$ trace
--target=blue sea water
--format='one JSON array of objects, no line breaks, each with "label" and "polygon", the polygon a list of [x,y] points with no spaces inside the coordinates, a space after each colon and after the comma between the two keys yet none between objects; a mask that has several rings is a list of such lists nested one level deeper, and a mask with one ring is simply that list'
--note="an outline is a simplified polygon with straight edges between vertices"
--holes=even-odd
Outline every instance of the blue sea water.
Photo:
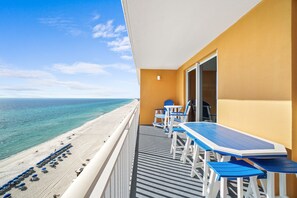
[{"label": "blue sea water", "polygon": [[132,99],[0,99],[0,159],[3,159],[24,150],[44,142],[64,133],[80,126],[86,122],[95,118],[103,114],[111,111],[119,107],[132,101]]}]

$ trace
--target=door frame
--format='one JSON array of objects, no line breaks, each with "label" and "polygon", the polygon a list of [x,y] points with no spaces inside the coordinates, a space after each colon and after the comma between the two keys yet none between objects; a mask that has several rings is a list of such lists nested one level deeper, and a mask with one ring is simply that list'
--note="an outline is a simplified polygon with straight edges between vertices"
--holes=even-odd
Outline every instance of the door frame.
[{"label": "door frame", "polygon": [[[197,63],[197,67],[196,74],[197,74],[196,81],[196,97],[197,105],[199,101],[199,104],[196,108],[196,121],[200,121],[200,119],[202,116],[202,101],[201,101],[203,97],[202,92],[202,80],[201,75],[202,77],[202,72],[201,65],[212,59],[216,57],[216,122],[218,122],[218,80],[219,82],[218,75],[218,55],[217,50],[216,52],[207,57],[202,59]],[[198,94],[199,92],[199,96]],[[197,80],[198,79],[200,80]]]},{"label": "door frame", "polygon": [[189,97],[189,81],[188,83],[189,77],[189,72],[194,71],[192,70],[196,69],[196,112],[196,121],[200,121],[200,119],[202,116],[202,110],[201,112],[202,107],[202,103],[201,98],[203,97],[202,94],[202,84],[201,73],[202,71],[200,66],[215,57],[216,57],[216,102],[216,120],[218,123],[218,80],[219,82],[218,75],[218,55],[217,50],[216,52],[207,57],[202,59],[186,70],[186,102],[188,101]]},{"label": "door frame", "polygon": [[[188,83],[189,77],[189,73],[194,70],[197,69],[196,64],[195,65],[190,67],[190,68],[186,70],[186,103],[188,101],[189,97],[189,88],[188,90],[189,86],[189,81]],[[196,85],[197,83],[197,78],[196,79]],[[195,76],[197,77],[197,75]],[[197,97],[197,94],[196,95]]]}]

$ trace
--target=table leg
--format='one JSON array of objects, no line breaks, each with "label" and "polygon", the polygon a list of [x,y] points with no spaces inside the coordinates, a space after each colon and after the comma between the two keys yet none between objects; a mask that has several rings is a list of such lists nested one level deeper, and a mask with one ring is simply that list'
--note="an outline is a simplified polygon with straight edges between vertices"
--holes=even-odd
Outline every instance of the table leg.
[{"label": "table leg", "polygon": [[274,173],[271,172],[267,172],[267,198],[273,198],[275,197],[274,182]]},{"label": "table leg", "polygon": [[168,110],[166,110],[164,120],[164,130],[166,130],[167,125],[168,113],[169,113]]},{"label": "table leg", "polygon": [[250,176],[250,181],[253,192],[253,196],[256,198],[260,198],[260,194],[257,182],[257,176],[252,176],[251,178]]},{"label": "table leg", "polygon": [[243,196],[243,178],[237,178],[237,196],[238,198],[242,198]]},{"label": "table leg", "polygon": [[208,168],[207,162],[210,161],[210,153],[209,151],[205,151],[204,154],[204,168],[203,183],[203,188],[202,195],[205,196],[206,196],[207,192],[207,188],[208,178],[209,166]]},{"label": "table leg", "polygon": [[168,138],[171,138],[173,130],[173,123],[174,117],[173,116],[169,116],[168,123]]},{"label": "table leg", "polygon": [[286,174],[284,173],[279,173],[279,185],[280,197],[284,197],[288,196],[286,194]]},{"label": "table leg", "polygon": [[172,147],[173,157],[174,160],[176,156],[177,146],[177,133],[174,133],[173,135],[172,142],[173,147],[172,145],[173,149]]},{"label": "table leg", "polygon": [[221,178],[220,185],[220,198],[226,198],[227,196],[227,192],[225,188],[225,187],[227,184],[227,178]]}]

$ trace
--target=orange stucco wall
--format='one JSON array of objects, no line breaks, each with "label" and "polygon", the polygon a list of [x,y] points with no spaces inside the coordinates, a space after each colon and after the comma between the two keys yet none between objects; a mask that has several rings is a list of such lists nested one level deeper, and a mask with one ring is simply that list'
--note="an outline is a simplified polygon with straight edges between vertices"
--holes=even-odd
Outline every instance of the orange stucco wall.
[{"label": "orange stucco wall", "polygon": [[184,102],[185,94],[185,86],[184,75],[187,68],[211,54],[217,51],[218,57],[218,122],[250,133],[268,139],[284,144],[287,148],[292,149],[291,135],[292,137],[291,93],[291,0],[264,0],[235,24],[217,38],[178,69],[178,77],[177,98]]},{"label": "orange stucco wall", "polygon": [[[165,100],[170,99],[176,101],[176,75],[177,71],[173,70],[146,70],[142,69],[140,72],[140,83],[141,87],[140,92],[140,107],[141,111],[140,116],[140,124],[152,124],[154,116],[154,109],[158,108],[162,108]],[[156,80],[158,75],[161,77],[160,81]]]}]

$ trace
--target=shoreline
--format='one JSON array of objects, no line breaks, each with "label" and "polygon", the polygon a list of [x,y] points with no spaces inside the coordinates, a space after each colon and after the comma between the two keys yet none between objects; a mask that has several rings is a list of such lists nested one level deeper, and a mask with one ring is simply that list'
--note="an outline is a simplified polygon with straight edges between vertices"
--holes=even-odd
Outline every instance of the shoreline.
[{"label": "shoreline", "polygon": [[[20,152],[7,158],[0,160],[0,186],[7,182],[31,166],[33,166],[39,176],[40,174],[40,180],[44,180],[44,182],[39,181],[33,182],[29,182],[29,178],[27,178],[21,182],[26,182],[27,190],[23,191],[13,188],[9,192],[14,196],[19,195],[22,197],[45,197],[53,197],[54,194],[61,195],[76,177],[75,170],[81,168],[89,162],[89,161],[119,125],[127,114],[132,110],[137,100],[133,100],[132,102],[115,109],[85,123],[79,127],[64,133],[56,137],[38,145]],[[36,163],[46,157],[51,153],[69,143],[71,143],[73,147],[70,149],[72,154],[59,163],[53,171],[48,165],[44,166],[49,170],[46,174],[41,173],[39,168],[36,167]],[[31,188],[31,185],[39,183],[36,188]]]}]

